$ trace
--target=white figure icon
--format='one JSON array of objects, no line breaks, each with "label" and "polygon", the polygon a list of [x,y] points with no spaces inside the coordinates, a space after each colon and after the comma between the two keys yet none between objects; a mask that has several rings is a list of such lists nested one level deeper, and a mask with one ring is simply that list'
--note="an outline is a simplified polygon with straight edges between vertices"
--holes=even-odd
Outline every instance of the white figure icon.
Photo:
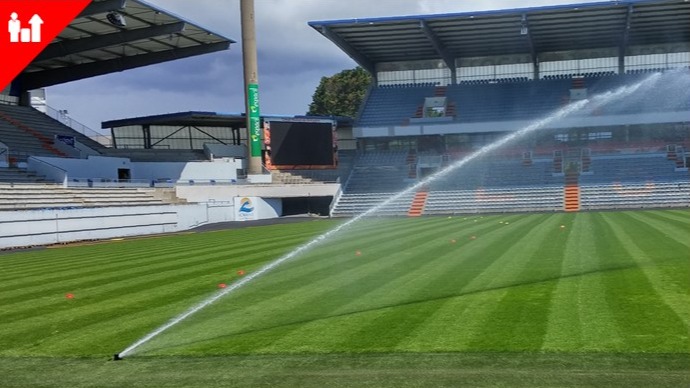
[{"label": "white figure icon", "polygon": [[41,27],[44,22],[38,14],[34,14],[32,18],[29,21],[30,28],[21,28],[21,23],[16,12],[14,12],[10,15],[10,19],[8,23],[8,31],[10,35],[10,43],[24,42],[22,43],[31,42],[41,42]]},{"label": "white figure icon", "polygon": [[10,42],[13,43],[19,42],[19,36],[21,28],[21,23],[17,18],[18,16],[16,12],[11,13],[11,19],[9,20],[8,27],[8,31],[10,35]]}]

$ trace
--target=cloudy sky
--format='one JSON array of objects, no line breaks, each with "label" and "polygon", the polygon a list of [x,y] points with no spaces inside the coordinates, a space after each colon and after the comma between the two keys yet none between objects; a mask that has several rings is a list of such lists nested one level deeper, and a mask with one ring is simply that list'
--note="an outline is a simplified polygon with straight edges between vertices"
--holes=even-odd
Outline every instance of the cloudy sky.
[{"label": "cloudy sky", "polygon": [[[244,111],[239,0],[148,0],[153,4],[237,41],[229,51],[175,61],[51,87],[47,92],[49,105],[55,108],[69,110],[70,117],[98,130],[102,121],[146,115],[195,110],[238,113]],[[307,21],[474,11],[586,2],[581,0],[489,0],[466,1],[458,0],[255,0],[261,106],[262,113],[293,115],[305,113],[321,78],[355,66],[354,62],[333,44],[307,25]]]}]

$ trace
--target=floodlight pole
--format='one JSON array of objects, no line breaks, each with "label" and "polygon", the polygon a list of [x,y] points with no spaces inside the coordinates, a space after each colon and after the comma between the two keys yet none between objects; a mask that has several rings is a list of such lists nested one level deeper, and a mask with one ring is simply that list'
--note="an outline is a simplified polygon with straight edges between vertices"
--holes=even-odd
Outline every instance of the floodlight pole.
[{"label": "floodlight pole", "polygon": [[244,81],[245,103],[248,154],[247,159],[247,166],[248,174],[253,175],[262,174],[261,141],[261,132],[258,85],[258,74],[254,6],[254,0],[240,0],[243,62],[244,72]]}]

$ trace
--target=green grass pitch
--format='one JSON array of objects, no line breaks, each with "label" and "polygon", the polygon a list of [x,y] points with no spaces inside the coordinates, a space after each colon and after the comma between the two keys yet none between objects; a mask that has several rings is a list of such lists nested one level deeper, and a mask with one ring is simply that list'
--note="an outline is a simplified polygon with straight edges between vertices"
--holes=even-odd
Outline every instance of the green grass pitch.
[{"label": "green grass pitch", "polygon": [[0,255],[0,387],[277,386],[547,386],[686,386],[690,385],[690,212],[686,210],[368,219],[227,296],[150,341],[121,362],[108,359],[171,318],[218,291],[219,284],[236,282],[242,269],[248,274],[343,221],[325,220],[222,231],[125,240]]}]

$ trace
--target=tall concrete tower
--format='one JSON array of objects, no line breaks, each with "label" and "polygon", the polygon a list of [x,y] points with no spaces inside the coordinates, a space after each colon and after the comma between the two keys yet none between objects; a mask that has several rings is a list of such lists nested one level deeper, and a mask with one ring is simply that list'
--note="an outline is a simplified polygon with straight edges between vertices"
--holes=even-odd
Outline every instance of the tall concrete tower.
[{"label": "tall concrete tower", "polygon": [[256,40],[254,6],[254,0],[240,0],[242,39],[243,62],[244,72],[244,85],[245,99],[246,125],[248,133],[248,153],[247,164],[248,174],[253,175],[262,174],[261,143],[261,134],[259,94]]}]

